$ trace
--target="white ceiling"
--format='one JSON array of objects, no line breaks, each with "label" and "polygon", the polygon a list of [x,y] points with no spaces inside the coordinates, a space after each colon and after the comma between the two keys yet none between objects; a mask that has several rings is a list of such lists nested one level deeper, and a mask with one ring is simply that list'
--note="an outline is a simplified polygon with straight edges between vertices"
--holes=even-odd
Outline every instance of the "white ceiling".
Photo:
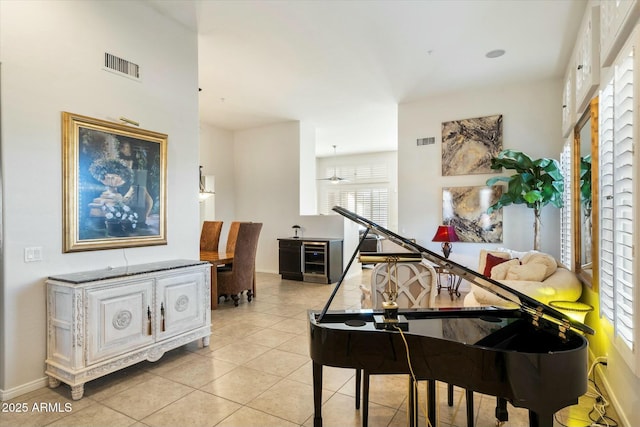
[{"label": "white ceiling", "polygon": [[[317,156],[333,155],[332,145],[337,145],[338,154],[397,149],[397,104],[437,94],[477,87],[562,77],[588,0],[253,0],[235,1],[215,0],[148,0],[152,7],[182,23],[199,34],[200,121],[228,130],[237,130],[290,120],[306,121],[316,127]],[[505,49],[506,55],[489,60],[484,54],[495,49]]]}]

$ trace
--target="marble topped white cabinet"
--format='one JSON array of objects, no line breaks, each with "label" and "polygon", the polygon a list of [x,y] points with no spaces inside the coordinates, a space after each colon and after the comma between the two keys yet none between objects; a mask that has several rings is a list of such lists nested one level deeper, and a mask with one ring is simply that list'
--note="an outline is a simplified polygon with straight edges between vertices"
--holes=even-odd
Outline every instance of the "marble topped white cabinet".
[{"label": "marble topped white cabinet", "polygon": [[208,346],[211,332],[210,303],[210,263],[188,260],[174,260],[156,263],[132,266],[108,270],[100,270],[49,277],[47,281],[47,319],[48,325],[46,370],[50,387],[57,387],[61,381],[71,386],[72,398],[77,400],[83,397],[84,383],[144,360],[157,361],[166,351],[200,339],[203,346]]}]

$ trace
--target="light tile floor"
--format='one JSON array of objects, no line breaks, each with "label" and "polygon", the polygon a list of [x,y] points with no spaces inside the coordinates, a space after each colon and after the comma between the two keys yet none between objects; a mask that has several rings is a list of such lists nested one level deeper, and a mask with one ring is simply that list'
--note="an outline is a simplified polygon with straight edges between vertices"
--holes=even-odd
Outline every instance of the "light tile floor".
[{"label": "light tile floor", "polygon": [[[313,406],[311,360],[308,355],[308,326],[306,317],[308,309],[322,309],[334,286],[281,280],[279,275],[258,273],[257,298],[249,303],[242,297],[240,307],[234,307],[231,301],[221,304],[218,310],[212,311],[212,333],[210,347],[200,348],[193,343],[167,353],[157,362],[143,362],[86,384],[84,399],[71,401],[69,388],[64,384],[55,389],[43,388],[3,403],[0,419],[0,427],[19,426],[157,426],[280,427],[313,425]],[[323,416],[324,426],[356,427],[361,425],[361,412],[354,407],[355,392],[354,369],[324,368]],[[369,426],[406,426],[406,376],[378,375],[371,378]],[[438,383],[439,404],[438,408],[439,426],[466,427],[465,400],[463,392],[456,388],[453,408],[446,405],[446,385]],[[360,308],[360,283],[368,283],[370,270],[364,269],[363,273],[345,281],[332,304],[331,309]],[[588,414],[593,404],[593,398],[582,397],[579,404],[560,411],[554,426],[589,426]],[[495,398],[475,393],[476,427],[495,426]],[[527,411],[509,406],[509,420],[504,426],[528,426]],[[436,297],[439,306],[460,306],[465,295],[452,300],[447,292]],[[427,422],[421,416],[421,426]]]}]

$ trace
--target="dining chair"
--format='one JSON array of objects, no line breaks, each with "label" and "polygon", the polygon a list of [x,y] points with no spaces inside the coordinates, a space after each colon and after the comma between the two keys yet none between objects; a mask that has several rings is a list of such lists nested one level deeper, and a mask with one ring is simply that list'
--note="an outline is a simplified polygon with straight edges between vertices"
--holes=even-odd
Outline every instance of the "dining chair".
[{"label": "dining chair", "polygon": [[[227,237],[226,246],[226,254],[233,257],[235,249],[239,227],[243,221],[235,221],[231,222]],[[226,271],[231,270],[232,262],[227,264],[222,264],[217,267],[218,271]]]},{"label": "dining chair", "polygon": [[223,224],[223,221],[204,221],[202,227],[200,239],[200,251],[218,251],[219,241]]},{"label": "dining chair", "polygon": [[255,223],[243,222],[238,224],[238,227],[233,255],[233,262],[230,269],[217,269],[218,298],[223,296],[232,298],[236,307],[239,305],[239,297],[246,289],[247,293],[247,299],[250,303],[255,293],[255,262],[259,235],[262,227],[262,223]]},{"label": "dining chair", "polygon": [[[384,301],[388,300],[388,295],[384,295],[391,289],[397,289],[396,302],[400,308],[427,308],[434,307],[437,288],[437,274],[433,266],[420,262],[383,262],[375,265],[372,271],[370,289],[361,286],[365,300],[370,300],[370,307],[380,309]],[[356,409],[360,408],[360,390],[362,382],[362,427],[368,426],[368,410],[370,374],[365,370],[358,370],[356,372]],[[413,416],[417,416],[414,411]]]},{"label": "dining chair", "polygon": [[226,252],[229,254],[233,254],[235,249],[239,228],[241,221],[234,221],[231,222],[227,238],[226,247]]}]

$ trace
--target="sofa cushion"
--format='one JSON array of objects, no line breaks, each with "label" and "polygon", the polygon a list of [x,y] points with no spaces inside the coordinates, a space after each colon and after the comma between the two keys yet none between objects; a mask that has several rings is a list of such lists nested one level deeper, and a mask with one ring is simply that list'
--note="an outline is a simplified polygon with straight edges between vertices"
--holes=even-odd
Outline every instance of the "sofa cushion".
[{"label": "sofa cushion", "polygon": [[491,274],[490,277],[495,280],[503,280],[507,277],[507,273],[512,266],[520,266],[520,261],[517,259],[511,259],[494,266],[491,270]]},{"label": "sofa cushion", "polygon": [[526,251],[518,251],[506,248],[496,248],[496,251],[501,252],[508,253],[510,256],[510,258],[516,258],[520,259],[525,256],[528,252]]},{"label": "sofa cushion", "polygon": [[550,276],[557,270],[558,266],[556,260],[550,255],[543,253],[535,251],[531,251],[521,258],[521,262],[523,265],[532,264],[541,264],[545,266],[545,270],[544,277],[540,280],[546,280]]},{"label": "sofa cushion", "polygon": [[512,280],[533,281],[542,282],[545,277],[547,268],[544,264],[540,263],[535,263],[530,263],[511,266],[506,272],[504,279],[507,280]]},{"label": "sofa cushion", "polygon": [[502,262],[508,261],[511,257],[508,253],[496,252],[491,251],[481,250],[480,256],[479,267],[479,271],[486,276],[490,277],[491,273],[491,269]]}]

